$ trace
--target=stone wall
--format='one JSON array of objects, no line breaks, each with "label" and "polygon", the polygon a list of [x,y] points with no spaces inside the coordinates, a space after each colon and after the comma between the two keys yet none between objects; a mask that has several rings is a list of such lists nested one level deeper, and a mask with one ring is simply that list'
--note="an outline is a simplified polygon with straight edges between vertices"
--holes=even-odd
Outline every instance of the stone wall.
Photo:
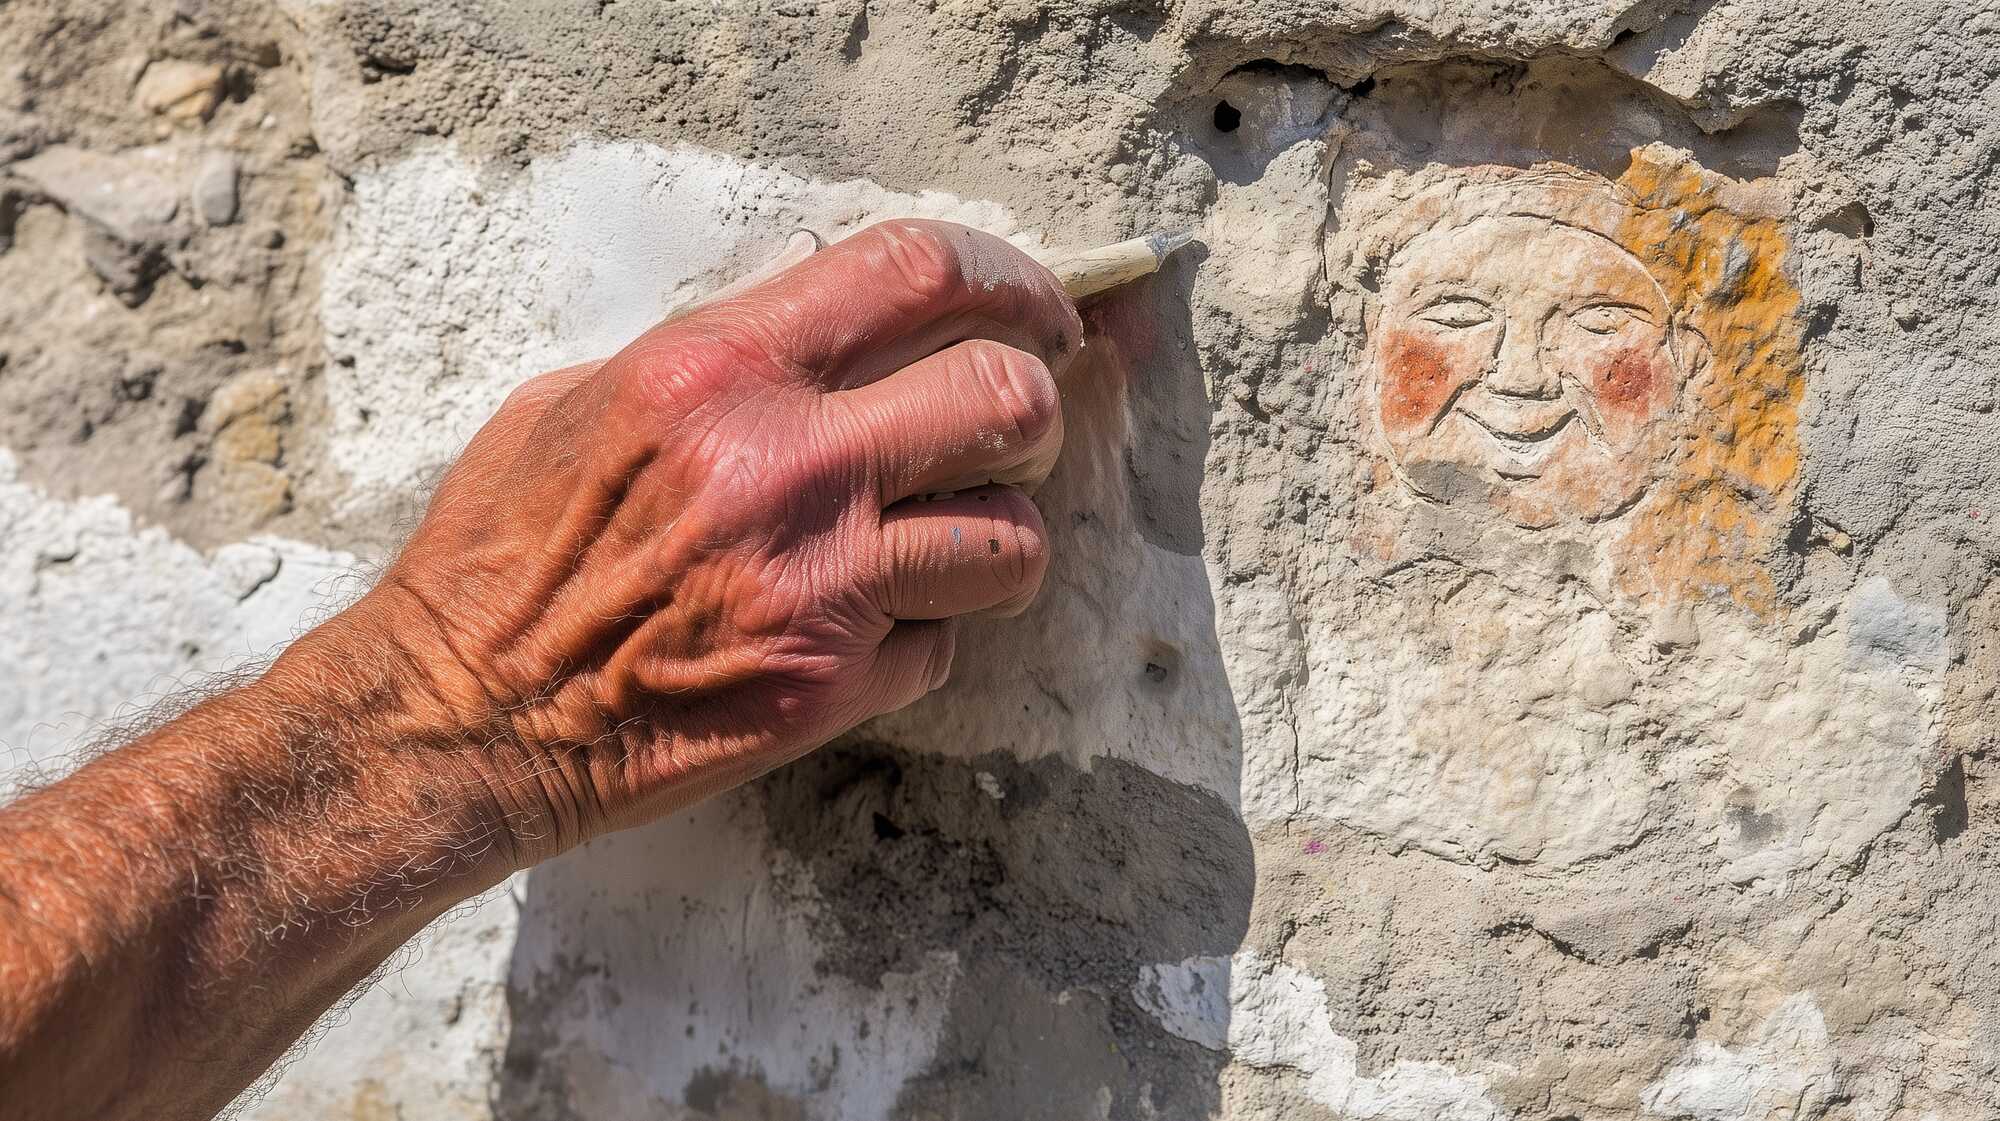
[{"label": "stone wall", "polygon": [[1027,616],[968,634],[950,687],[741,792],[530,871],[437,927],[249,1102],[248,1117],[705,1118],[1978,1119],[2000,1114],[1994,682],[2000,671],[2000,300],[2000,10],[1989,0],[1272,0],[653,2],[649,0],[14,0],[0,4],[0,653],[0,766],[16,785],[54,774],[204,673],[241,671],[366,584],[441,467],[513,384],[541,369],[598,355],[772,254],[800,227],[834,238],[893,214],[953,218],[1048,248],[1190,225],[1202,239],[1155,278],[1086,307],[1087,355],[1065,380],[1065,458],[1040,498],[1056,547],[1046,591]]}]

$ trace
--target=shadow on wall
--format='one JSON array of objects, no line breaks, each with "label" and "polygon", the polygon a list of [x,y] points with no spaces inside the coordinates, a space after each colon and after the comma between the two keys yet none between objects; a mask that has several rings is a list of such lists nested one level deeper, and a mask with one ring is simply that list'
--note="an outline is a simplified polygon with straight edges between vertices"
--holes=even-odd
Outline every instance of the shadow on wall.
[{"label": "shadow on wall", "polygon": [[[1047,1117],[1207,1114],[1219,1108],[1223,1053],[1169,1032],[1134,999],[1148,966],[1234,953],[1246,933],[1255,869],[1236,794],[1243,738],[1223,670],[1196,506],[1207,441],[1207,400],[1191,347],[1188,264],[1089,312],[1091,344],[1065,380],[1067,439],[1062,465],[1038,497],[1053,537],[1053,565],[1039,603],[1019,620],[973,626],[962,639],[952,685],[914,709],[880,721],[746,789],[655,826],[604,839],[530,875],[513,962],[511,1036],[494,1112],[508,1118],[724,1117],[728,1118]],[[1142,451],[1130,435],[1134,415],[1147,435]],[[1191,1035],[1221,1038],[1221,1021]]]}]

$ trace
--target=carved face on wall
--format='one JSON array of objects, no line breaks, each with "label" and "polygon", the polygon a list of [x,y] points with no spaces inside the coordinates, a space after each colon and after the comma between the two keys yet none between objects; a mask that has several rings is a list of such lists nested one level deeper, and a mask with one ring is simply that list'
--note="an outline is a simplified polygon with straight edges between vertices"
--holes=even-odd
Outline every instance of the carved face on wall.
[{"label": "carved face on wall", "polygon": [[1629,508],[1661,470],[1671,450],[1672,420],[1687,374],[1670,305],[1662,289],[1635,256],[1600,234],[1542,216],[1497,215],[1423,233],[1403,246],[1385,267],[1370,346],[1379,424],[1397,472],[1421,495],[1446,503],[1484,502],[1524,527],[1603,519]]}]

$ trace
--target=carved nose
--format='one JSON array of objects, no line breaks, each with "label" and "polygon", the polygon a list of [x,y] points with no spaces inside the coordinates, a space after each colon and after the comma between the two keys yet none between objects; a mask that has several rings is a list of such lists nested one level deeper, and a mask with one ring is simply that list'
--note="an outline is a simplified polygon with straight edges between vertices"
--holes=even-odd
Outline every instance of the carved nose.
[{"label": "carved nose", "polygon": [[1536,332],[1529,328],[1510,323],[1505,327],[1493,368],[1484,381],[1488,390],[1499,396],[1535,400],[1552,400],[1560,395],[1559,381],[1554,371],[1545,366]]}]

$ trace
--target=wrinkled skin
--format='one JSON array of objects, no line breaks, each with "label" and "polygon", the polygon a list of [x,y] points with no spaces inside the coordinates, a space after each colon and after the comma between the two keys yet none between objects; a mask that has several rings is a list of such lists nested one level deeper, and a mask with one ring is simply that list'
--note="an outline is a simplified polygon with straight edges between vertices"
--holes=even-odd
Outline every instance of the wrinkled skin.
[{"label": "wrinkled skin", "polygon": [[0,810],[0,1079],[8,1117],[199,1118],[220,1110],[338,999],[434,917],[519,869],[610,830],[640,823],[777,767],[868,717],[908,704],[946,679],[960,616],[1014,614],[1037,593],[1046,565],[1047,534],[1027,491],[1047,476],[1063,440],[1054,373],[1080,348],[1081,322],[1051,274],[996,238],[941,223],[895,222],[878,226],[648,332],[614,357],[533,378],[509,398],[448,473],[415,535],[368,596],[293,644],[268,672]]},{"label": "wrinkled skin", "polygon": [[517,753],[493,779],[496,797],[530,856],[540,856],[737,784],[942,684],[951,662],[956,615],[1018,613],[1038,590],[1047,559],[1041,516],[1021,488],[1045,479],[1062,444],[1060,401],[1050,371],[1079,349],[1081,323],[1052,277],[997,238],[941,224],[909,222],[878,227],[798,263],[776,278],[660,327],[607,361],[542,375],[514,393],[443,483],[420,530],[378,588],[430,693],[466,735],[510,741]]}]

